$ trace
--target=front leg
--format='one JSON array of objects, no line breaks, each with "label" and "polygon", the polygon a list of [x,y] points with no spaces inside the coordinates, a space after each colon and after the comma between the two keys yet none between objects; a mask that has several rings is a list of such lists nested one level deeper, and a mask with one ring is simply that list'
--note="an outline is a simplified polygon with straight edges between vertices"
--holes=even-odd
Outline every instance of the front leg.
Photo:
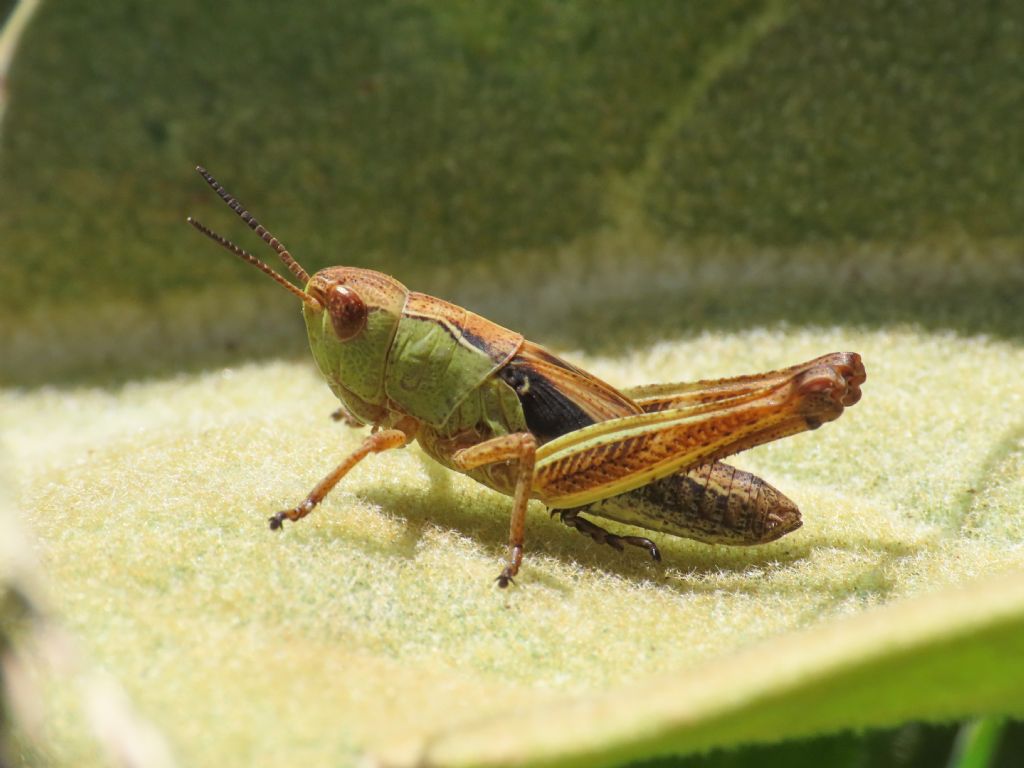
[{"label": "front leg", "polygon": [[278,512],[269,518],[270,528],[275,531],[281,528],[285,519],[296,521],[309,514],[350,470],[364,458],[370,454],[404,446],[411,439],[406,432],[400,429],[385,429],[370,435],[365,439],[357,450],[350,455],[329,474],[321,480],[300,504],[291,509]]},{"label": "front leg", "polygon": [[507,565],[496,579],[499,587],[504,588],[513,582],[522,562],[526,512],[532,489],[537,445],[537,438],[530,433],[522,432],[494,438],[474,446],[457,451],[452,457],[453,464],[461,471],[468,471],[489,464],[514,460],[518,462],[510,527],[509,552]]}]

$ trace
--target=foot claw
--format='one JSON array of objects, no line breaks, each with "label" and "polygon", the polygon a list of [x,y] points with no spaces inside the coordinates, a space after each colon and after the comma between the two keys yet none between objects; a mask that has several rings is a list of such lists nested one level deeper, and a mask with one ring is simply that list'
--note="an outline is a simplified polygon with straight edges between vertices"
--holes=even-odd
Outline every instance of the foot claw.
[{"label": "foot claw", "polygon": [[513,577],[506,572],[504,572],[495,579],[498,585],[498,587],[503,589],[508,587],[509,584],[515,584]]}]

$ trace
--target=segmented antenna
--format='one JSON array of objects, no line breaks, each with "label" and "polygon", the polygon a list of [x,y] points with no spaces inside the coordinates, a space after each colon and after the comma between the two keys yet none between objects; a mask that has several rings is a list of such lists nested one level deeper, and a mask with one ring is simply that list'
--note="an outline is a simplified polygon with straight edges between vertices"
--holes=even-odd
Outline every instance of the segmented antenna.
[{"label": "segmented antenna", "polygon": [[187,221],[197,230],[247,262],[258,268],[288,290],[300,298],[304,303],[317,310],[321,309],[320,303],[314,298],[285,279],[264,262],[210,229],[192,217],[188,217]]},{"label": "segmented antenna", "polygon": [[305,285],[310,278],[307,272],[303,269],[279,240],[275,237],[262,225],[240,204],[238,200],[228,193],[212,175],[202,166],[196,166],[196,170],[211,187],[231,209],[235,211],[248,226],[269,245],[273,248],[290,271]]}]

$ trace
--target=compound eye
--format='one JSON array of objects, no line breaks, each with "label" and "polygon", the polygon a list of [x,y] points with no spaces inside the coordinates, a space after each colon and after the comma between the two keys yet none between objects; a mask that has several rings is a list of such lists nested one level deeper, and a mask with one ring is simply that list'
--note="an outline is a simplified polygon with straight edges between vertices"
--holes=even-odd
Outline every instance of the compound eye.
[{"label": "compound eye", "polygon": [[366,306],[356,293],[343,285],[336,285],[327,292],[326,299],[326,306],[331,318],[333,329],[340,340],[344,341],[352,338],[358,334],[366,324],[367,312]]}]

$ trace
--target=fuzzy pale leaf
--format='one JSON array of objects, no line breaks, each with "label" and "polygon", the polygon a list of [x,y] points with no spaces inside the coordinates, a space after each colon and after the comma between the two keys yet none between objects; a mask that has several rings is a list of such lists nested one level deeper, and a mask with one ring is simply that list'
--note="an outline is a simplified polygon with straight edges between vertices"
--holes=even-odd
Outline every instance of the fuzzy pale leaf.
[{"label": "fuzzy pale leaf", "polygon": [[[709,334],[613,358],[572,356],[599,375],[621,383],[692,378],[770,368],[838,348],[862,352],[870,373],[863,400],[833,425],[738,456],[737,464],[760,473],[801,504],[806,525],[777,543],[749,549],[710,547],[660,535],[664,564],[599,546],[533,508],[528,519],[526,563],[517,589],[494,589],[507,534],[509,500],[432,464],[415,447],[365,460],[311,517],[277,535],[266,529],[266,515],[291,504],[360,440],[360,433],[329,421],[333,398],[308,364],[272,363],[120,387],[7,391],[2,400],[6,442],[21,482],[22,509],[39,538],[56,604],[99,663],[116,674],[191,764],[347,760],[362,752],[413,755],[431,737],[439,764],[538,762],[603,753],[608,759],[788,737],[848,727],[1021,709],[1022,680],[1005,669],[1024,611],[1018,572],[1023,564],[1021,427],[1006,418],[1019,411],[1023,353],[1009,343],[916,332],[818,331]],[[58,756],[75,761],[63,748],[59,731],[50,739]]]}]

